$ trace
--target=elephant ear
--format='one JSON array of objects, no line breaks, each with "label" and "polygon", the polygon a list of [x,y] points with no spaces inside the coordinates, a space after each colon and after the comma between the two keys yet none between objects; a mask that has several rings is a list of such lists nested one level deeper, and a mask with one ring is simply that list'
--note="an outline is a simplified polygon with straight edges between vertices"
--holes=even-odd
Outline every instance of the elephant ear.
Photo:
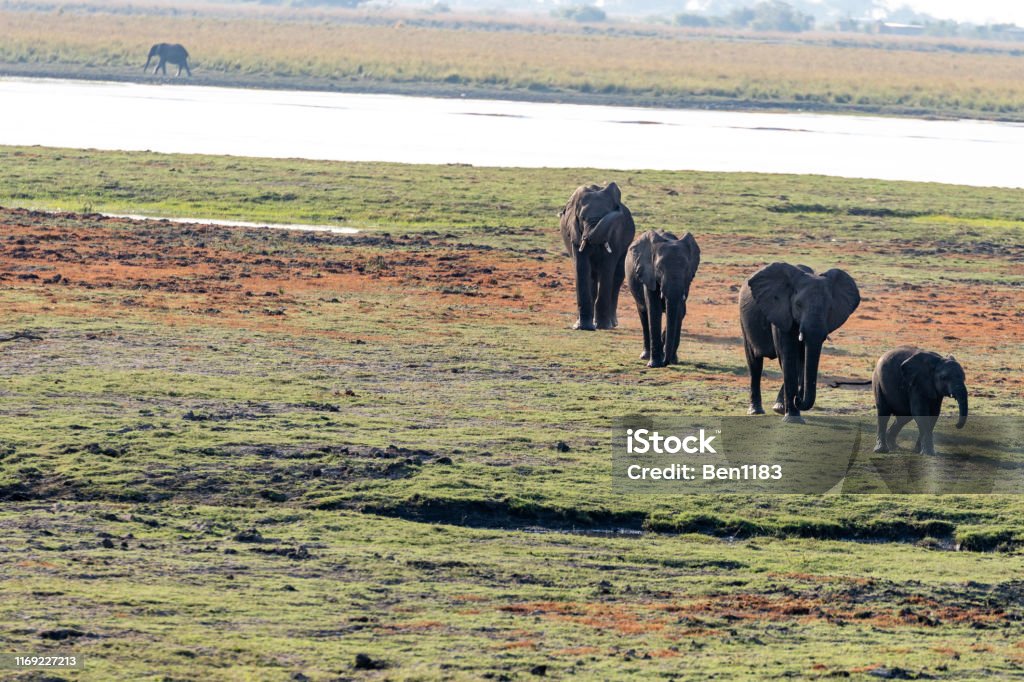
[{"label": "elephant ear", "polygon": [[695,275],[699,266],[701,252],[699,246],[691,233],[687,232],[682,239],[678,240],[687,248],[688,256],[689,270],[687,276],[687,282],[691,281]]},{"label": "elephant ear", "polygon": [[852,277],[844,271],[839,269],[830,269],[821,275],[829,281],[832,294],[832,306],[829,311],[827,324],[830,333],[841,327],[858,306],[861,300],[858,287]]},{"label": "elephant ear", "polygon": [[937,367],[942,360],[941,356],[931,352],[919,351],[900,364],[901,375],[910,387],[917,387],[933,398],[935,391],[932,378]]},{"label": "elephant ear", "polygon": [[588,188],[584,185],[575,190],[559,213],[561,231],[568,251],[573,251],[572,244],[579,244],[582,238],[582,222],[578,216],[579,208],[581,200]]},{"label": "elephant ear", "polygon": [[610,182],[604,189],[603,191],[611,196],[614,206],[618,207],[621,203],[621,190],[615,182]]},{"label": "elephant ear", "polygon": [[791,298],[794,292],[794,279],[807,274],[788,263],[775,262],[763,268],[749,278],[747,283],[756,304],[761,311],[772,324],[784,330],[790,329],[793,324]]},{"label": "elephant ear", "polygon": [[646,289],[654,292],[657,288],[657,284],[653,261],[653,242],[655,236],[653,232],[649,231],[644,233],[629,246],[629,256],[632,263],[634,277],[641,282]]}]

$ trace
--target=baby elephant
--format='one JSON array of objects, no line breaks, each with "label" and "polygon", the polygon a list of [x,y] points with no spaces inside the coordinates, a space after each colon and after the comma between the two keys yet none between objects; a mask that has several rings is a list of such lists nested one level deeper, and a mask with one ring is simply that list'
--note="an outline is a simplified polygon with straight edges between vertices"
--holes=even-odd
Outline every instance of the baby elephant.
[{"label": "baby elephant", "polygon": [[[912,419],[916,421],[919,433],[916,449],[921,454],[934,455],[933,432],[945,395],[954,398],[959,406],[959,419],[956,425],[958,429],[964,427],[968,414],[968,400],[963,369],[953,356],[946,357],[911,346],[903,346],[885,353],[878,361],[872,377],[872,382],[878,416],[876,453],[884,453],[895,447],[899,431]],[[887,434],[886,429],[890,416],[895,416],[895,420]]]},{"label": "baby elephant", "polygon": [[[647,231],[635,240],[628,249],[625,265],[629,288],[635,300],[643,331],[644,350],[640,358],[649,359],[648,367],[656,367],[678,363],[677,352],[689,289],[700,262],[700,249],[691,233],[678,240],[669,232]],[[663,312],[667,318],[665,334],[660,330]]]}]

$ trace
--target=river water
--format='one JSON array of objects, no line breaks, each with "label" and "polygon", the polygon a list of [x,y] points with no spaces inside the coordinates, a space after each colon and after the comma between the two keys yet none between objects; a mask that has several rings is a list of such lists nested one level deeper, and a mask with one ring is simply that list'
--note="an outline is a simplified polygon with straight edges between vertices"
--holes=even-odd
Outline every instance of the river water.
[{"label": "river water", "polygon": [[168,84],[153,85],[44,79],[0,79],[0,144],[236,155],[242,156],[492,166],[735,171],[809,174],[1024,188],[1024,124],[971,121],[948,121],[792,113],[758,113],[680,110],[356,94],[234,89]]}]

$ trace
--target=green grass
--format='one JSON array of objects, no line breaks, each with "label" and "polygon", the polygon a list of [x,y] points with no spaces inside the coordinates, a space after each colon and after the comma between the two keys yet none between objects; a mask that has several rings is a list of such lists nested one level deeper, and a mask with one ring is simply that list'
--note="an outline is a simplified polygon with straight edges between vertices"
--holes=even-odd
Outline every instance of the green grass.
[{"label": "green grass", "polygon": [[[81,652],[91,661],[80,679],[285,679],[298,671],[316,680],[355,676],[401,679],[476,679],[486,673],[524,678],[539,664],[553,677],[818,677],[890,666],[952,679],[1015,675],[1020,672],[1020,581],[1024,502],[1017,496],[662,496],[617,494],[610,485],[607,440],[610,417],[643,409],[654,416],[743,414],[745,377],[731,285],[764,262],[779,258],[850,269],[866,299],[823,358],[823,372],[863,378],[883,349],[916,337],[956,354],[967,370],[975,415],[1020,414],[1021,231],[1019,191],[812,177],[632,171],[485,169],[1,148],[0,205],[352,225],[367,231],[357,237],[103,220],[94,216],[0,211],[0,334],[35,329],[43,340],[0,343],[0,633],[4,649]],[[557,211],[576,184],[617,179],[640,228],[691,229],[703,250],[678,368],[644,370],[633,311],[623,301],[620,330],[598,334],[572,332],[572,278],[556,232]],[[870,393],[820,388],[821,414],[870,414]],[[353,670],[357,652],[388,663],[383,674]],[[647,528],[639,537],[565,532],[573,529]],[[54,643],[39,634],[68,627],[89,634]],[[242,541],[252,527],[268,542]],[[540,271],[558,287],[536,288]],[[949,307],[927,308],[930,292]],[[69,284],[43,284],[58,272]]]},{"label": "green grass", "polygon": [[570,188],[595,179],[616,179],[632,200],[638,225],[708,234],[740,234],[768,238],[778,230],[818,239],[857,240],[866,238],[886,244],[893,231],[902,239],[1013,241],[1023,226],[1024,214],[1017,190],[959,188],[952,194],[946,185],[810,176],[597,169],[514,169],[262,159],[135,152],[101,152],[33,147],[0,147],[4,178],[0,198],[3,205],[82,212],[139,213],[151,215],[351,226],[394,234],[440,232],[461,237],[471,234],[474,242],[526,248],[552,247],[558,241],[552,229]]},{"label": "green grass", "polygon": [[[802,540],[721,541],[695,536],[624,539],[463,529],[324,512],[157,506],[116,507],[83,503],[46,507],[25,505],[0,513],[0,525],[11,538],[0,593],[10,646],[41,650],[36,630],[73,629],[86,634],[53,649],[73,650],[87,659],[85,679],[286,679],[298,671],[317,681],[352,676],[355,655],[363,652],[389,665],[388,679],[473,679],[486,675],[524,678],[536,665],[548,665],[548,676],[596,678],[812,677],[868,670],[888,665],[944,677],[1012,676],[1019,671],[1019,633],[1001,616],[992,621],[987,601],[1001,604],[1017,587],[1021,556],[956,554],[888,544],[881,562],[877,546]],[[949,600],[975,615],[962,621],[925,624]],[[302,560],[268,552],[306,547]],[[240,542],[240,532],[257,529],[263,542]],[[1005,616],[1021,614],[1018,603]]]}]

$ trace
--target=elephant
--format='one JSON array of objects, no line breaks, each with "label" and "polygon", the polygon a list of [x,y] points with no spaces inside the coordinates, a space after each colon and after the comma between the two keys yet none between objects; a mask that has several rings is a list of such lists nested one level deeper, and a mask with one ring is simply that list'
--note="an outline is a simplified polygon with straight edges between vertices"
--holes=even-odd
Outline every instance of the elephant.
[{"label": "elephant", "polygon": [[[964,428],[968,415],[968,401],[964,370],[952,355],[943,357],[937,353],[922,350],[912,346],[902,346],[887,352],[880,357],[873,372],[872,384],[877,412],[877,439],[874,452],[885,453],[896,447],[897,436],[904,425],[913,419],[917,423],[919,435],[915,450],[924,455],[934,455],[933,432],[945,395],[955,399],[959,407],[959,418],[956,424],[957,429]],[[892,427],[885,431],[891,415],[895,417]]]},{"label": "elephant", "polygon": [[773,409],[791,423],[805,423],[799,411],[811,409],[815,403],[817,374],[822,346],[828,335],[843,325],[860,303],[859,289],[851,276],[843,270],[831,269],[818,276],[807,266],[776,262],[761,268],[744,283],[739,295],[740,318],[746,358],[750,374],[750,405],[747,414],[763,414],[760,386],[764,358],[779,359],[784,381]]},{"label": "elephant", "polygon": [[573,259],[575,270],[578,318],[573,328],[580,330],[611,329],[617,326],[617,308],[619,295],[625,275],[624,263],[627,250],[635,235],[635,227],[631,213],[621,202],[620,188],[613,182],[602,188],[597,185],[579,186],[559,214],[561,233],[565,247]]},{"label": "elephant", "polygon": [[[646,231],[631,244],[628,250],[625,263],[628,285],[635,301],[643,332],[644,350],[640,359],[649,359],[648,367],[658,367],[678,363],[677,351],[691,283],[700,264],[700,249],[692,234],[687,233],[679,240],[670,232]],[[663,311],[667,320],[664,335],[661,330]]]},{"label": "elephant", "polygon": [[158,61],[157,65],[154,69],[154,74],[161,70],[166,76],[166,63],[179,66],[176,76],[181,76],[182,67],[186,70],[188,76],[192,76],[188,61],[189,55],[186,49],[180,44],[174,44],[161,43],[152,45],[143,71],[147,70],[153,58],[158,56]]}]

